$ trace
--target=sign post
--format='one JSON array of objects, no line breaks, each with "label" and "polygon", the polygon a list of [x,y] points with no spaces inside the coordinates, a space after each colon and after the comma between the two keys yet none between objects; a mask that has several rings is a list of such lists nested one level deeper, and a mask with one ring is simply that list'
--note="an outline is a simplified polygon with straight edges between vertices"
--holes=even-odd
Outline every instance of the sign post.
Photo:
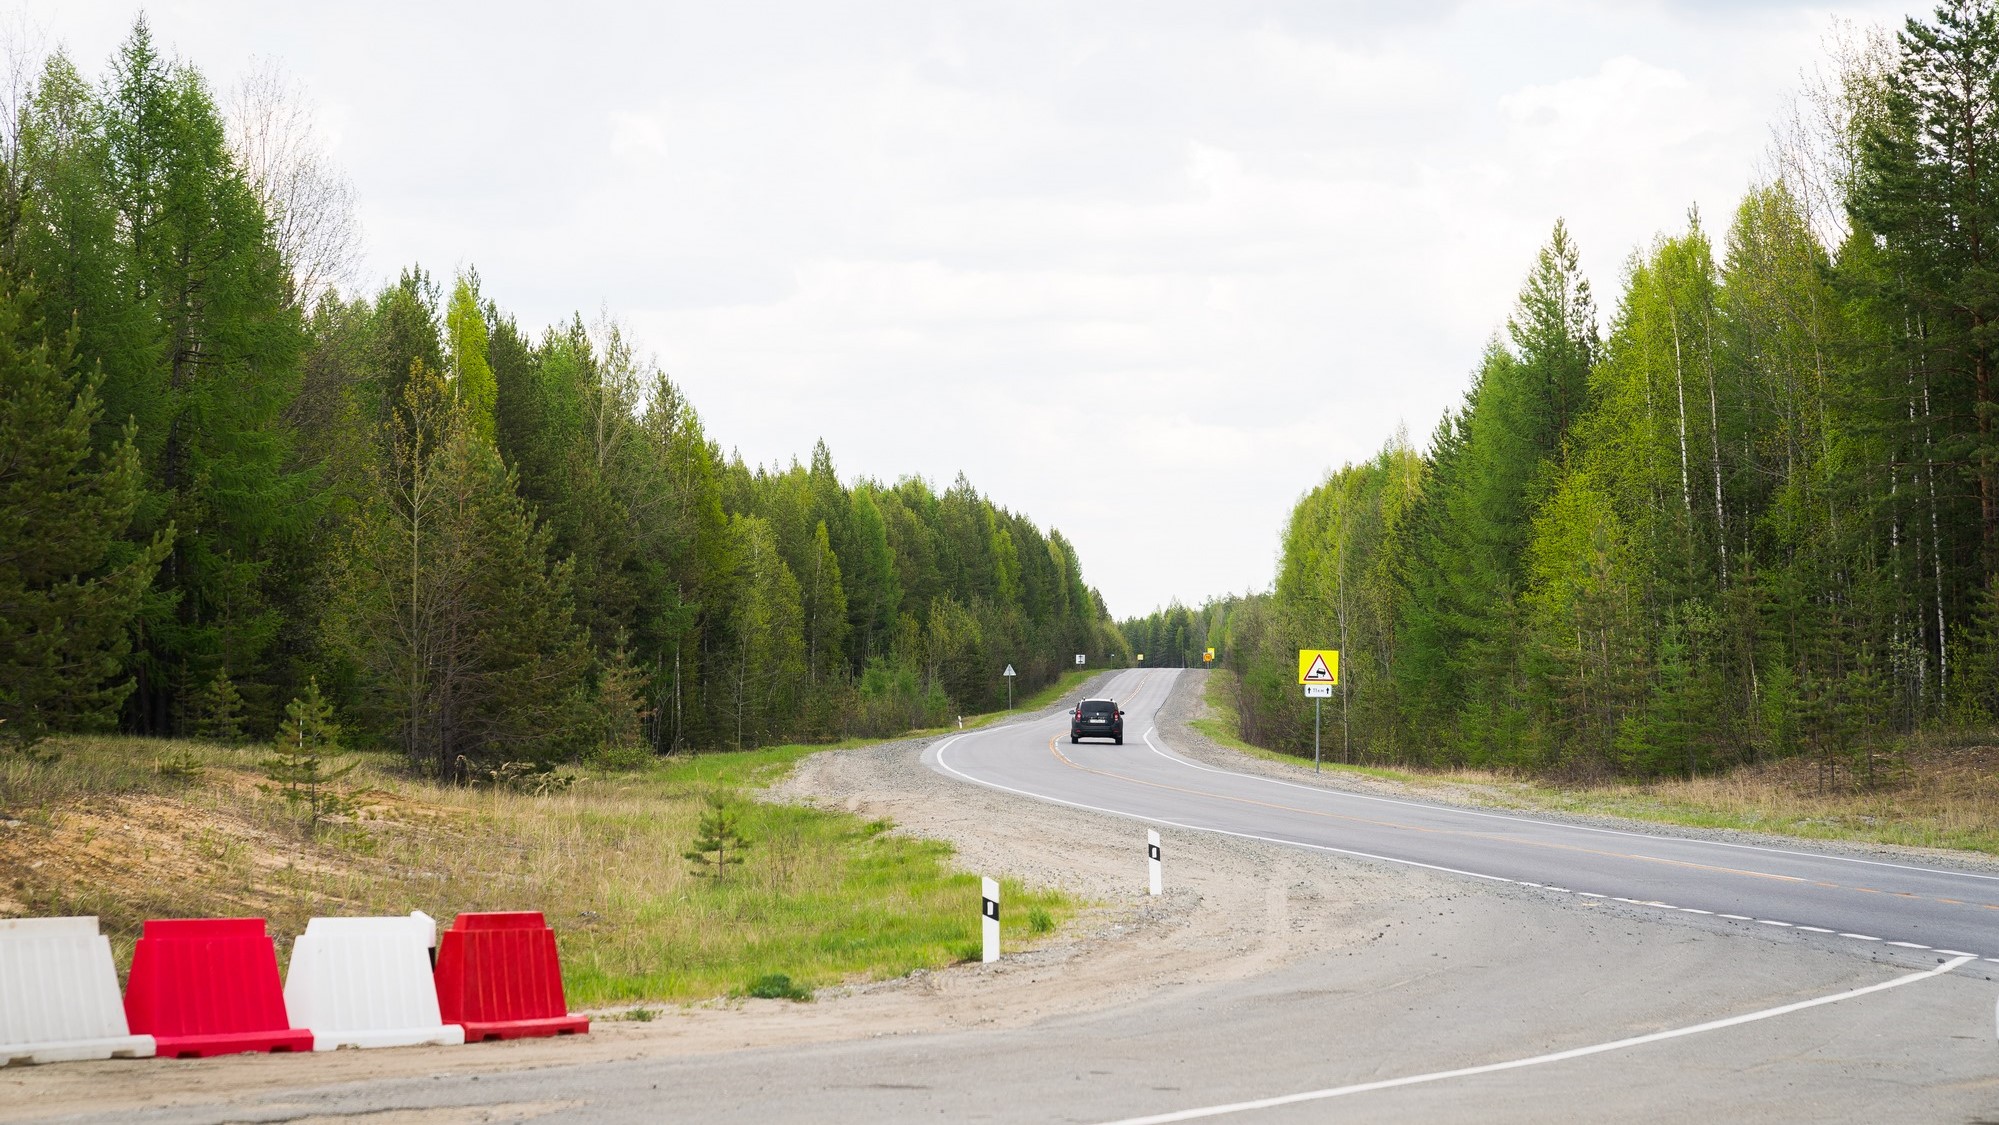
[{"label": "sign post", "polygon": [[1075,664],[1080,667],[1086,665],[1086,658],[1085,654],[1079,653],[1075,655]]},{"label": "sign post", "polygon": [[1332,689],[1338,682],[1339,650],[1299,650],[1299,682],[1304,688],[1305,697],[1314,699],[1314,759],[1315,773],[1320,771],[1321,752],[1320,745],[1322,700],[1331,697]]},{"label": "sign post", "polygon": [[1003,676],[1006,680],[1008,692],[1008,711],[1013,710],[1013,681],[1016,675],[1014,667],[1010,663],[1005,666]]}]

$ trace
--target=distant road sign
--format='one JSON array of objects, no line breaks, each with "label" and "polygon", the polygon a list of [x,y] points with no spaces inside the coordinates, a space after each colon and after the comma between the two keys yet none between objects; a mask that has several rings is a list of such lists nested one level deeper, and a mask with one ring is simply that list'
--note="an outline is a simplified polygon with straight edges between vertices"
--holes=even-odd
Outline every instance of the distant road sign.
[{"label": "distant road sign", "polygon": [[1215,652],[1214,648],[1210,647],[1205,649],[1203,657],[1204,662],[1213,662],[1215,658]]},{"label": "distant road sign", "polygon": [[1339,650],[1299,650],[1298,669],[1300,684],[1338,684]]},{"label": "distant road sign", "polygon": [[1304,686],[1304,697],[1309,698],[1331,698],[1333,693],[1333,685],[1321,683],[1309,683]]},{"label": "distant road sign", "polygon": [[1078,653],[1075,657],[1075,661],[1076,665],[1081,666],[1086,663],[1086,655]]},{"label": "distant road sign", "polygon": [[1014,668],[1010,663],[1005,668],[1002,676],[1009,677],[1013,677],[1017,674]]},{"label": "distant road sign", "polygon": [[1136,654],[1137,661],[1142,662],[1144,659],[1144,655],[1142,652]]}]

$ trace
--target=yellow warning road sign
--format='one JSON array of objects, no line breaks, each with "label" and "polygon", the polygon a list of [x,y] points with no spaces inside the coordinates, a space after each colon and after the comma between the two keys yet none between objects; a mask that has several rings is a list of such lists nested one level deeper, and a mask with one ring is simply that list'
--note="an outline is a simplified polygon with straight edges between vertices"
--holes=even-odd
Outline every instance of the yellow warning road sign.
[{"label": "yellow warning road sign", "polygon": [[1299,650],[1298,671],[1298,681],[1301,685],[1338,683],[1339,650]]},{"label": "yellow warning road sign", "polygon": [[1203,658],[1204,662],[1212,662],[1215,658],[1215,648],[1209,647],[1204,650]]}]

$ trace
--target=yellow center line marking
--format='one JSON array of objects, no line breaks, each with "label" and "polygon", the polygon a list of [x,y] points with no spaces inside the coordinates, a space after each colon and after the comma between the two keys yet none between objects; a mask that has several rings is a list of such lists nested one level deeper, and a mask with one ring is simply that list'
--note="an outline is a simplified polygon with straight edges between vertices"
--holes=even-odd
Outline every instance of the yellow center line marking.
[{"label": "yellow center line marking", "polygon": [[[1521,839],[1517,837],[1452,829],[1439,829],[1350,815],[1204,791],[1131,777],[1077,763],[1067,757],[1057,747],[1057,736],[1051,736],[1048,743],[1051,753],[1065,765],[1073,769],[1133,784],[1196,796],[1311,816],[1412,832],[1452,836],[1468,839],[1512,843],[1610,858],[1628,859],[1684,868],[1801,884],[1809,883],[1830,889],[1885,893],[1870,887],[1849,886],[1797,877],[1639,854],[1594,849],[1573,845]],[[1907,892],[1885,892],[1913,898],[1923,897]],[[1955,900],[1937,899],[1955,905],[1964,905]],[[1981,904],[1987,909],[1999,909],[1999,905]]]}]

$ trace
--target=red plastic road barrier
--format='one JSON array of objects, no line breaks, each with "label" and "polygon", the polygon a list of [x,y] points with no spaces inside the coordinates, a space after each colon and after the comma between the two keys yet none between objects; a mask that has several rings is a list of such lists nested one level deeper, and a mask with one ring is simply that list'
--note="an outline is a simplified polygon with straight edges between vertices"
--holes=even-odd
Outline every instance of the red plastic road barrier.
[{"label": "red plastic road barrier", "polygon": [[309,1030],[291,1028],[281,993],[273,943],[263,918],[238,919],[148,920],[136,945],[124,1003],[132,1033],[154,1035],[159,1057],[203,1057],[240,1052],[312,1051],[314,1038]]},{"label": "red plastic road barrier", "polygon": [[467,1043],[484,1040],[587,1033],[589,1019],[568,1013],[554,935],[540,912],[461,913],[440,937],[435,974],[442,1023],[463,1026]]}]

